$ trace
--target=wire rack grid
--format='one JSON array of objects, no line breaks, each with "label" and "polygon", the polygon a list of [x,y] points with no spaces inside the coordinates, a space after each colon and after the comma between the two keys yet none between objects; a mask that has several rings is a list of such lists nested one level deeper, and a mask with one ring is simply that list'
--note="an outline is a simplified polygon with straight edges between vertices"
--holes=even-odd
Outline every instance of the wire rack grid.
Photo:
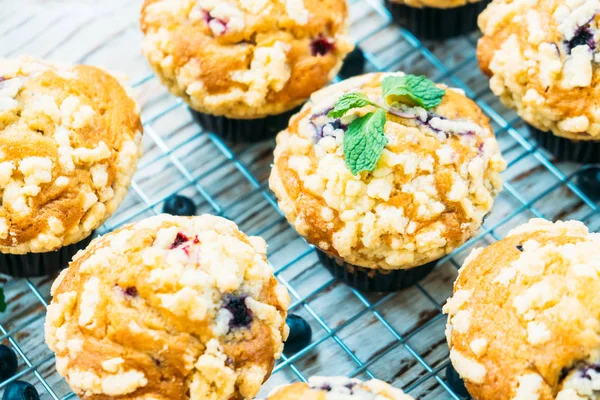
[{"label": "wire rack grid", "polygon": [[[484,246],[502,237],[511,229],[532,217],[583,220],[595,231],[600,224],[598,205],[577,185],[575,177],[591,166],[556,163],[530,140],[526,127],[515,114],[505,109],[489,91],[487,80],[478,71],[475,55],[476,35],[439,43],[423,43],[408,32],[396,26],[380,0],[350,0],[352,33],[365,55],[369,72],[400,70],[428,75],[432,79],[464,90],[489,116],[508,165],[504,189],[478,235],[440,261],[435,272],[413,288],[389,295],[364,294],[335,281],[319,263],[313,248],[297,235],[283,217],[267,184],[274,141],[247,146],[228,144],[212,133],[202,132],[191,120],[183,103],[167,94],[147,68],[133,85],[143,101],[143,120],[147,153],[141,161],[129,195],[118,211],[98,232],[103,234],[127,223],[160,213],[165,200],[177,192],[194,199],[200,213],[211,213],[232,219],[248,234],[264,236],[269,245],[269,258],[278,278],[288,289],[292,297],[290,312],[303,316],[313,328],[313,341],[297,354],[285,354],[276,366],[261,395],[276,385],[299,380],[304,381],[311,375],[347,375],[363,379],[380,378],[420,399],[461,399],[447,384],[443,372],[449,361],[444,335],[445,318],[440,309],[452,290],[452,284],[463,260],[474,247]],[[54,357],[43,342],[43,322],[49,299],[50,278],[10,280],[3,283],[10,309],[0,317],[0,339],[14,348],[20,358],[20,368],[17,375],[0,384],[0,391],[12,380],[27,380],[35,384],[42,396],[58,400],[75,396],[54,369]],[[127,20],[118,32],[79,57],[79,62],[93,62],[96,54],[119,45],[125,38],[138,40],[137,25]],[[133,10],[140,6],[138,0],[130,2]]]}]

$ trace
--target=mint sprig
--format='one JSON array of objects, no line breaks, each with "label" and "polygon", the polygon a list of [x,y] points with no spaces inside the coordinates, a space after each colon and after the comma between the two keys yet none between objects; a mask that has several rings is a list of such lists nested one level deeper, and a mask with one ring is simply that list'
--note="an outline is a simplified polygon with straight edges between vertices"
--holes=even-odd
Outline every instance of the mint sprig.
[{"label": "mint sprig", "polygon": [[379,109],[377,111],[369,113],[356,119],[349,125],[348,130],[345,134],[343,141],[345,162],[351,173],[354,175],[364,171],[373,171],[376,166],[387,143],[387,140],[384,134],[384,126],[386,122],[386,115],[383,110]]},{"label": "mint sprig", "polygon": [[350,110],[356,108],[360,108],[364,107],[368,105],[376,105],[368,99],[366,95],[360,92],[352,92],[343,95],[336,103],[333,110],[328,113],[328,117],[333,118],[340,118],[344,115]]},{"label": "mint sprig", "polygon": [[441,102],[446,93],[445,89],[438,88],[435,83],[423,76],[406,75],[404,76],[389,76],[384,79],[382,83],[382,89],[383,95],[387,104],[392,105],[395,103],[400,103],[424,108],[428,110],[438,106]]},{"label": "mint sprig", "polygon": [[351,122],[343,140],[345,163],[352,174],[356,175],[361,172],[374,170],[382,154],[387,142],[384,132],[387,113],[403,118],[415,119],[417,116],[392,107],[399,103],[411,106],[419,106],[428,110],[439,105],[442,101],[446,91],[437,87],[434,83],[423,76],[407,75],[403,76],[388,76],[382,81],[383,104],[368,97],[363,93],[359,92],[346,93],[338,99],[334,107],[327,115],[331,118],[340,118],[353,109],[369,106],[374,106],[377,110],[360,117]]}]

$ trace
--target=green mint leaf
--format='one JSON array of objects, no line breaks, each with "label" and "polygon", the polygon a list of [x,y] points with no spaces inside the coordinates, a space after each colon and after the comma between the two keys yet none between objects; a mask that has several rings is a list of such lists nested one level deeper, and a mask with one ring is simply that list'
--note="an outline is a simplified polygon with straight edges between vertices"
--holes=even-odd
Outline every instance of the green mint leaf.
[{"label": "green mint leaf", "polygon": [[373,171],[379,160],[387,143],[387,140],[384,134],[384,128],[386,121],[386,113],[380,109],[373,113],[369,113],[353,121],[349,126],[343,140],[345,163],[354,176],[363,171]]},{"label": "green mint leaf", "polygon": [[351,92],[344,95],[338,99],[335,105],[333,110],[328,113],[328,117],[333,118],[340,118],[344,115],[350,110],[354,108],[360,108],[372,104],[370,100],[367,97],[367,96],[360,92]]},{"label": "green mint leaf", "polygon": [[0,288],[0,312],[5,312],[7,307],[3,288]]},{"label": "green mint leaf", "polygon": [[407,75],[403,76],[389,76],[384,79],[382,85],[383,96],[388,104],[401,103],[413,106],[419,106],[428,110],[437,106],[441,103],[446,91],[437,87],[432,81],[423,76]]}]

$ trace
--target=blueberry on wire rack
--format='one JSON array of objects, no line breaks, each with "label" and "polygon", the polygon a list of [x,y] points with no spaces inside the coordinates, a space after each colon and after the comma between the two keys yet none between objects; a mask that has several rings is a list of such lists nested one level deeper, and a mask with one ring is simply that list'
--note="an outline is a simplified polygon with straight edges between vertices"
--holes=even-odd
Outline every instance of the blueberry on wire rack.
[{"label": "blueberry on wire rack", "polygon": [[284,345],[284,351],[288,356],[297,353],[309,345],[312,339],[312,331],[310,325],[302,317],[292,314],[288,316],[286,321],[290,331],[288,338]]},{"label": "blueberry on wire rack", "polygon": [[600,201],[600,167],[590,167],[583,170],[578,173],[576,179],[576,183],[583,192],[593,201]]},{"label": "blueberry on wire rack", "polygon": [[17,357],[14,351],[9,347],[5,345],[0,345],[0,383],[10,378],[16,373],[18,364]]},{"label": "blueberry on wire rack", "polygon": [[37,400],[40,398],[38,393],[34,386],[27,382],[21,381],[13,381],[7,385],[3,394],[2,400]]},{"label": "blueberry on wire rack", "polygon": [[196,211],[196,206],[193,201],[189,198],[181,195],[175,194],[168,198],[165,202],[163,206],[163,212],[168,214],[180,216],[190,216],[195,215]]},{"label": "blueberry on wire rack", "polygon": [[354,50],[346,56],[342,67],[340,71],[339,76],[343,79],[345,79],[362,74],[364,72],[365,62],[366,61],[365,56],[363,52],[357,45]]},{"label": "blueberry on wire rack", "polygon": [[462,398],[469,398],[470,396],[464,384],[464,382],[454,368],[450,362],[446,368],[446,381],[455,394]]}]

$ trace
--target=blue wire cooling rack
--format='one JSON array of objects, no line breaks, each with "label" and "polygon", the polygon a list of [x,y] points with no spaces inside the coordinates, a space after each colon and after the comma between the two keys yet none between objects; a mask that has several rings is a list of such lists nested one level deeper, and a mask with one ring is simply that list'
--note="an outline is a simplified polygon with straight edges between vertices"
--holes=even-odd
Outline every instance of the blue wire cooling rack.
[{"label": "blue wire cooling rack", "polygon": [[[448,364],[448,351],[444,336],[445,317],[441,312],[442,305],[450,294],[457,270],[472,248],[486,245],[504,236],[509,230],[533,217],[583,220],[595,231],[599,226],[598,206],[576,183],[576,177],[590,167],[571,163],[557,164],[529,138],[526,127],[516,115],[503,107],[488,89],[488,80],[479,73],[475,53],[477,34],[442,43],[432,42],[423,43],[394,24],[380,0],[351,0],[351,31],[367,60],[367,71],[403,71],[427,75],[432,79],[464,90],[489,116],[508,164],[504,189],[479,234],[440,262],[434,273],[415,287],[396,294],[366,295],[334,281],[324,267],[320,265],[312,247],[304,242],[285,221],[267,184],[274,141],[250,145],[230,146],[215,135],[202,132],[192,121],[183,102],[167,94],[153,75],[139,77],[134,86],[143,103],[146,152],[127,198],[118,211],[98,232],[103,234],[124,224],[160,213],[165,200],[177,192],[194,199],[200,213],[211,213],[233,219],[246,233],[264,236],[269,245],[269,257],[278,278],[289,290],[292,297],[291,312],[303,316],[313,328],[313,341],[299,353],[283,355],[261,394],[278,384],[305,379],[312,375],[348,375],[363,379],[380,378],[420,399],[460,399],[445,380],[444,370]],[[43,342],[43,324],[52,278],[8,280],[4,285],[10,309],[0,317],[0,339],[14,348],[20,358],[20,367],[16,376],[0,384],[0,391],[13,379],[27,380],[35,384],[42,396],[57,400],[75,397],[54,369],[54,357]],[[137,30],[137,24],[132,20],[130,29]]]}]

